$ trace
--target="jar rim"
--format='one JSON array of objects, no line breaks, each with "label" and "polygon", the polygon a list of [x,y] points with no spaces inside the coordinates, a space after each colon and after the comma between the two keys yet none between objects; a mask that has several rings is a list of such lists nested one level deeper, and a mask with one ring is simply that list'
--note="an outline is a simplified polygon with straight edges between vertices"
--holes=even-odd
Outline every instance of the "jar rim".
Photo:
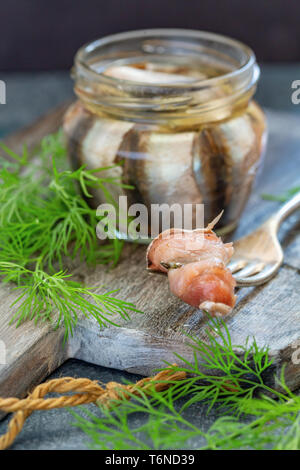
[{"label": "jar rim", "polygon": [[[244,94],[253,95],[259,76],[259,70],[254,53],[250,47],[235,39],[212,32],[183,29],[161,28],[163,29],[147,29],[124,32],[107,36],[90,42],[82,46],[75,55],[73,73],[76,94],[86,102],[106,108],[114,109],[119,108],[130,112],[147,111],[149,119],[151,111],[157,116],[158,112],[168,112],[168,118],[173,110],[178,118],[178,112],[189,104],[194,108],[190,112],[195,114],[226,106]],[[213,60],[222,59],[224,64],[227,59],[229,71],[216,76],[202,79],[195,79],[188,83],[179,82],[173,83],[151,83],[112,77],[103,73],[109,65],[115,64],[117,59],[110,60],[106,58],[114,58],[119,48],[134,41],[140,41],[141,47],[152,39],[161,40],[177,43],[181,40],[185,46],[196,50],[194,57],[202,58],[201,51]],[[229,85],[224,97],[208,102],[207,98],[202,100],[200,91],[205,98],[203,91],[209,90],[215,92],[224,84]],[[101,52],[104,65],[102,70],[94,70],[95,59],[101,59]],[[147,50],[143,57],[148,55]],[[123,59],[127,57],[123,54]]]}]

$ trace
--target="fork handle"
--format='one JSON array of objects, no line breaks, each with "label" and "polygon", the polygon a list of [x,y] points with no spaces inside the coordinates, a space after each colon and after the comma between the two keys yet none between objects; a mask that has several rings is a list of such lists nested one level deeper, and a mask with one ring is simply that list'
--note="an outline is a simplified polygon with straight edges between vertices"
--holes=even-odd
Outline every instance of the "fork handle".
[{"label": "fork handle", "polygon": [[288,216],[292,214],[295,210],[300,209],[300,192],[298,192],[287,202],[282,206],[278,212],[271,217],[275,225],[276,230],[278,230],[281,224]]}]

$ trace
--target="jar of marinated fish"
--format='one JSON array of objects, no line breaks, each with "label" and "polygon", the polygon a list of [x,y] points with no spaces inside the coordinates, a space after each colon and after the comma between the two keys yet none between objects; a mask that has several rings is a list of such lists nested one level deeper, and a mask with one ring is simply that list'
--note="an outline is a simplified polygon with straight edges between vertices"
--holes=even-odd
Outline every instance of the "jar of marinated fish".
[{"label": "jar of marinated fish", "polygon": [[[130,203],[145,204],[149,209],[152,204],[204,204],[206,223],[225,210],[219,226],[224,233],[235,228],[248,198],[264,151],[266,139],[266,126],[265,117],[261,109],[252,99],[259,76],[259,69],[252,49],[237,41],[217,34],[196,31],[159,29],[138,31],[114,35],[93,42],[81,48],[76,55],[73,75],[75,82],[75,92],[79,99],[68,110],[64,119],[64,127],[69,155],[75,168],[85,164],[88,168],[113,167],[105,171],[105,176],[119,177],[124,184],[132,185],[134,189],[122,188],[116,185],[110,185],[110,190],[116,200],[121,195],[126,195]],[[94,207],[103,202],[103,193],[99,190],[94,190],[92,202]]]}]

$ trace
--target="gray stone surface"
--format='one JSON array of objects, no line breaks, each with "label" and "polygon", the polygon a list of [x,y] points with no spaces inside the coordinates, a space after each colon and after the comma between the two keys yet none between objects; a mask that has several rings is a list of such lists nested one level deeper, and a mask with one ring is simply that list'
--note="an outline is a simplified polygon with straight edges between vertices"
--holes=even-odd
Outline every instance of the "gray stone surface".
[{"label": "gray stone surface", "polygon": [[[72,95],[72,83],[67,72],[54,72],[52,73],[18,74],[1,74],[0,79],[5,80],[7,85],[7,105],[0,105],[0,136],[3,136],[23,126],[31,123],[50,108],[60,103]],[[22,432],[11,449],[56,449],[86,449],[87,437],[77,428],[70,426],[74,419],[67,409],[35,412],[28,419]],[[257,98],[262,105],[273,109],[290,111],[294,113],[300,113],[300,105],[296,106],[291,103],[291,82],[300,77],[300,65],[282,66],[271,65],[262,67],[262,77]],[[65,376],[84,377],[100,380],[105,383],[109,381],[137,380],[137,376],[89,364],[75,360],[69,360],[50,377],[61,377]],[[193,410],[192,421],[204,428],[209,427],[217,417],[217,412],[214,408],[207,417],[206,409],[202,404],[198,404]],[[8,417],[0,423],[0,434],[5,432],[9,419]],[[97,412],[95,405],[88,405],[89,410]]]}]

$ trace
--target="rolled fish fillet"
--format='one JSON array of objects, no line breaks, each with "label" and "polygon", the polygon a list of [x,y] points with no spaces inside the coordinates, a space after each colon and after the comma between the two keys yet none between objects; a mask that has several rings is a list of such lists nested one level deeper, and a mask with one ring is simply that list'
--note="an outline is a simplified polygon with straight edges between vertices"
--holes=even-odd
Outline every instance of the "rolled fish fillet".
[{"label": "rolled fish fillet", "polygon": [[[153,67],[149,64],[142,68],[128,65],[114,65],[106,69],[103,74],[109,77],[144,84],[149,87],[159,85],[192,85],[200,82],[208,78],[201,72],[180,67],[174,67],[167,71],[166,67],[162,68]],[[206,86],[190,93],[191,94],[188,100],[191,105],[192,96],[197,101],[205,103],[209,100],[215,100],[224,97],[224,92],[222,88],[214,89],[208,89]],[[162,89],[162,94],[169,93],[163,90]]]},{"label": "rolled fish fillet", "polygon": [[177,269],[169,269],[168,276],[171,292],[188,304],[209,311],[212,315],[225,314],[230,313],[235,303],[235,297],[234,293],[235,281],[230,271],[222,265],[213,264],[209,261],[202,261],[187,264]]},{"label": "rolled fish fillet", "polygon": [[130,66],[126,66],[114,66],[109,68],[105,70],[104,74],[111,77],[119,79],[138,82],[142,83],[153,84],[158,84],[156,83],[165,84],[188,83],[195,81],[195,77],[190,77],[186,75],[182,75],[177,73],[166,73],[157,71],[145,70]]},{"label": "rolled fish fillet", "polygon": [[207,311],[214,316],[220,316],[230,313],[235,304],[236,298],[234,291],[236,283],[230,271],[226,266],[233,253],[232,243],[223,244],[222,240],[212,231],[213,225],[217,219],[207,226],[207,228],[188,231],[179,229],[173,229],[162,232],[150,245],[147,251],[147,270],[167,273],[171,292],[185,302],[191,305]]}]

